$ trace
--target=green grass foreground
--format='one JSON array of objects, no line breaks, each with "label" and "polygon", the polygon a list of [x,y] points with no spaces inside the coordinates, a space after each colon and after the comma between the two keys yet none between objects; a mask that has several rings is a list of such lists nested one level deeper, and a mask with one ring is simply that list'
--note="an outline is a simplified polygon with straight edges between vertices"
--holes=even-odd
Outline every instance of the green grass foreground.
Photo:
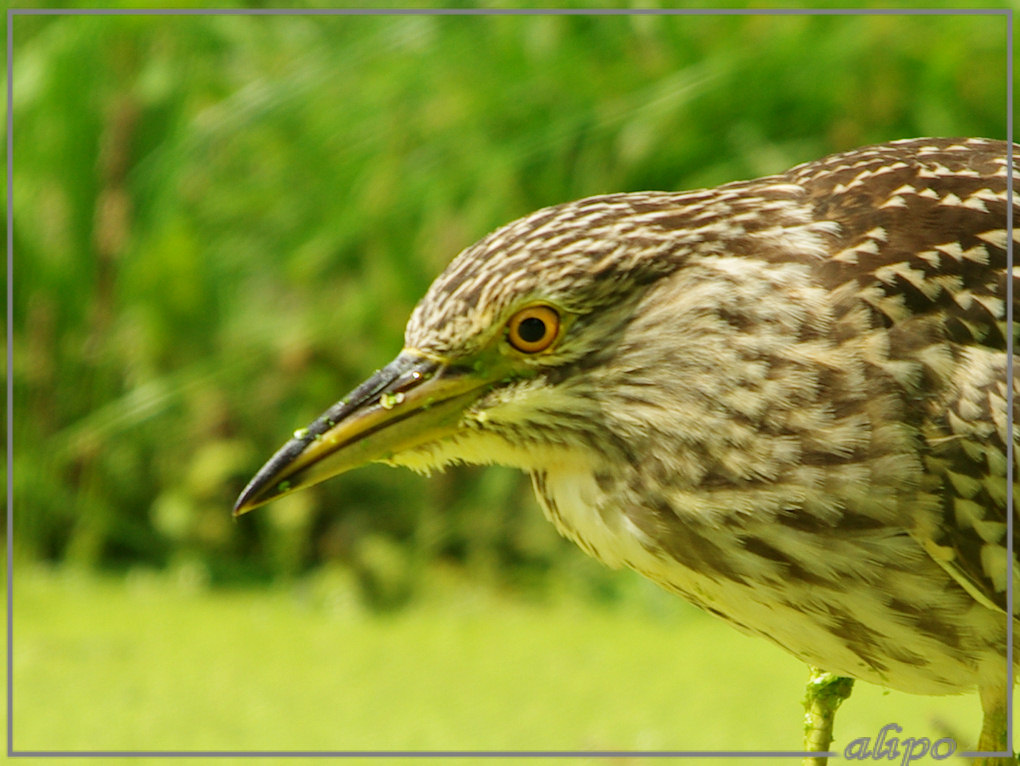
[{"label": "green grass foreground", "polygon": [[[514,749],[654,750],[669,749],[796,749],[800,742],[803,666],[763,640],[752,639],[634,579],[634,597],[606,606],[568,595],[535,601],[476,587],[449,573],[431,570],[425,596],[401,612],[381,617],[363,610],[347,578],[337,570],[272,590],[209,591],[182,578],[137,574],[118,579],[24,566],[15,568],[14,743],[17,750]],[[837,717],[836,748],[894,721],[904,728],[903,737],[959,737],[962,749],[976,736],[979,706],[976,697],[923,698],[860,685]]]}]

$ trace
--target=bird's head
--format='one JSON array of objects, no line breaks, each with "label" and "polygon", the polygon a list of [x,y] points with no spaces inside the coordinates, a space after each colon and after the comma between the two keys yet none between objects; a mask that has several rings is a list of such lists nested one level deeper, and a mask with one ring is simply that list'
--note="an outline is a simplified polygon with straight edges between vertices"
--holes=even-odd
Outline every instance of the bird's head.
[{"label": "bird's head", "polygon": [[410,317],[401,353],[285,444],[265,465],[242,492],[234,509],[237,514],[374,460],[426,470],[457,462],[502,464],[533,470],[607,438],[599,427],[601,402],[585,371],[602,364],[629,321],[645,288],[676,267],[670,256],[682,242],[673,231],[648,225],[648,219],[670,208],[655,196],[611,195],[544,209],[499,229],[461,253],[435,281]]}]

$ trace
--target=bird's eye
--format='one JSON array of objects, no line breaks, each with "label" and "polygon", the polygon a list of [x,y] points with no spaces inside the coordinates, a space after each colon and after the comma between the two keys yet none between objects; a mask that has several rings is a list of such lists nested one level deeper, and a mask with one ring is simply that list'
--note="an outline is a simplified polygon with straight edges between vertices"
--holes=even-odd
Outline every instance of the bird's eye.
[{"label": "bird's eye", "polygon": [[512,316],[507,325],[507,339],[512,346],[519,351],[526,353],[536,353],[548,349],[556,339],[559,333],[560,321],[559,315],[555,309],[545,305],[535,305],[523,309]]}]

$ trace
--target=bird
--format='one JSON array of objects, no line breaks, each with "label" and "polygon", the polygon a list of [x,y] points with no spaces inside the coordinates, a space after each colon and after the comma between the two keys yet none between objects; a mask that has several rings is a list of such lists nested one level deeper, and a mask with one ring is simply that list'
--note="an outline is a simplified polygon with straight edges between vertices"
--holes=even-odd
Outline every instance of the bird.
[{"label": "bird", "polygon": [[609,567],[631,569],[746,633],[765,638],[808,664],[836,675],[925,696],[979,691],[984,719],[977,749],[1007,757],[1006,700],[1012,689],[1010,581],[1015,582],[1016,527],[1011,520],[1013,372],[1017,273],[1008,258],[1019,209],[1010,197],[1018,145],[984,138],[923,138],[892,141],[842,152],[765,177],[697,190],[608,193],[548,207],[499,228],[461,252],[435,280],[410,316],[401,353],[282,446],[243,489],[233,510],[238,514],[371,461],[427,472],[452,464],[499,464],[527,471],[544,514],[564,536]]}]

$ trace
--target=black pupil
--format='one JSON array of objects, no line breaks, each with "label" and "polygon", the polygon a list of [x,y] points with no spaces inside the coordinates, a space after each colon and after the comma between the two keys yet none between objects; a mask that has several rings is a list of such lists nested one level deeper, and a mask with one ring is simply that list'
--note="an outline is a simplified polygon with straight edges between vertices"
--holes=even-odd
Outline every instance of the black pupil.
[{"label": "black pupil", "polygon": [[546,326],[544,321],[536,317],[528,317],[520,322],[518,326],[518,333],[521,339],[527,343],[535,343],[543,339],[546,333]]}]

